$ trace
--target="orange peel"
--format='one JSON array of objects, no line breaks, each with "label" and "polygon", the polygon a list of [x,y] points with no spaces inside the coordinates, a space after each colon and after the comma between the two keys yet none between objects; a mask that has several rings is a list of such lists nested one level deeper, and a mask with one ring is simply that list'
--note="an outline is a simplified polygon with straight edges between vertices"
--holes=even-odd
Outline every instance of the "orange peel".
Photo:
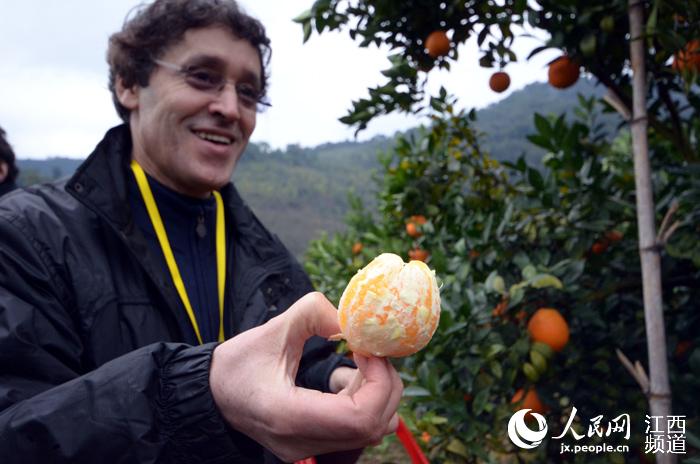
[{"label": "orange peel", "polygon": [[435,273],[423,262],[414,260],[406,263],[397,255],[383,252],[353,276],[343,293],[338,308],[339,323],[342,333],[331,338],[338,339],[346,339],[349,350],[366,356],[371,355],[383,357],[401,357],[413,354],[426,346],[432,337],[438,325],[440,313],[440,296]]}]

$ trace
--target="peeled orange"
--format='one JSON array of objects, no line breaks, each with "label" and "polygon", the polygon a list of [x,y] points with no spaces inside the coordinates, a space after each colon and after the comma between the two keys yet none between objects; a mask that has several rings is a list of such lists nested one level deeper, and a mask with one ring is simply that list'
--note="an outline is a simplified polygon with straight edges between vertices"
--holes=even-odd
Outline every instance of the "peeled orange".
[{"label": "peeled orange", "polygon": [[341,337],[345,339],[350,350],[360,354],[387,357],[399,357],[411,355],[426,346],[432,337],[438,325],[440,312],[440,296],[435,274],[426,264],[420,261],[405,263],[401,257],[390,253],[385,253],[378,256],[353,276],[343,293],[338,308],[339,323],[342,333]]}]

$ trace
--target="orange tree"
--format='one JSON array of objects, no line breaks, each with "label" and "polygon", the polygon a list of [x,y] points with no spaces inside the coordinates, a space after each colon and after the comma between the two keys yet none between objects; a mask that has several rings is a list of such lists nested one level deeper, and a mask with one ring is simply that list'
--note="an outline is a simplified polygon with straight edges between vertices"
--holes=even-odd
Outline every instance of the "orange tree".
[{"label": "orange tree", "polygon": [[[577,432],[585,434],[589,419],[603,413],[607,421],[622,413],[631,414],[632,449],[643,449],[645,397],[615,356],[617,348],[633,359],[645,359],[644,326],[633,197],[634,182],[630,174],[629,135],[624,130],[611,140],[595,130],[595,101],[582,99],[577,122],[536,116],[536,132],[529,139],[550,151],[542,169],[529,166],[524,160],[503,165],[482,151],[470,127],[470,114],[456,111],[445,94],[432,100],[432,125],[398,139],[395,148],[382,156],[378,212],[369,212],[355,199],[347,232],[313,242],[306,256],[306,266],[316,285],[337,304],[342,290],[356,270],[381,252],[394,252],[408,259],[408,251],[418,245],[430,252],[429,263],[442,282],[443,312],[439,329],[428,347],[414,356],[396,361],[407,387],[402,413],[415,432],[427,432],[432,438],[424,444],[434,462],[494,461],[507,453],[544,462],[559,454],[559,443],[551,439],[536,452],[518,450],[509,443],[504,430],[514,407],[510,400],[519,389],[534,389],[547,408],[552,434],[562,432],[561,420],[577,407]],[[682,348],[671,364],[676,413],[687,415],[689,434],[697,434],[698,404],[692,399],[700,384],[700,323],[696,310],[700,289],[700,261],[694,229],[683,227],[672,237],[664,261],[664,281],[670,297],[666,303],[670,353]],[[526,326],[532,314],[540,307],[556,307],[568,322],[572,336],[559,353],[531,340]],[[660,166],[656,186],[668,199],[683,197],[683,210],[697,222],[699,186],[695,173],[678,171],[672,166]],[[419,238],[408,236],[404,226],[406,219],[419,213],[427,218]],[[352,255],[352,246],[358,240],[364,244],[360,255]],[[595,244],[607,241],[605,253],[592,253]]]},{"label": "orange tree", "polygon": [[[430,127],[399,139],[394,150],[385,155],[378,215],[367,213],[355,202],[349,233],[313,243],[306,263],[317,285],[335,301],[355,269],[379,252],[392,251],[406,256],[411,248],[429,251],[429,262],[443,280],[444,315],[437,335],[427,350],[400,363],[410,400],[404,411],[413,427],[428,432],[432,438],[426,445],[436,462],[498,460],[501,453],[517,453],[504,436],[505,422],[512,413],[511,397],[517,390],[534,388],[551,412],[550,429],[561,430],[560,418],[577,408],[579,433],[586,432],[586,421],[599,414],[614,415],[625,412],[632,414],[633,448],[643,448],[645,399],[614,355],[617,348],[634,360],[646,359],[629,134],[624,130],[609,139],[598,133],[593,101],[582,99],[578,122],[535,116],[535,132],[528,140],[549,151],[540,170],[523,161],[503,166],[481,151],[469,125],[470,113],[459,112],[445,91],[428,97],[424,89],[432,66],[447,68],[458,58],[458,45],[474,34],[482,53],[481,66],[505,66],[517,58],[511,49],[518,28],[526,25],[550,33],[545,47],[556,47],[611,91],[608,102],[623,113],[630,107],[627,1],[483,1],[409,2],[320,0],[296,20],[303,24],[306,39],[315,30],[347,28],[362,46],[385,43],[392,49],[386,84],[369,89],[369,97],[358,100],[342,121],[361,130],[374,117],[394,111],[432,112]],[[658,221],[674,202],[678,207],[679,228],[662,245],[666,327],[675,413],[688,416],[689,448],[698,447],[698,407],[692,400],[700,375],[697,304],[700,261],[699,227],[698,142],[700,100],[693,83],[697,80],[693,43],[700,34],[700,3],[661,0],[647,3],[646,31],[650,136]],[[526,325],[530,316],[541,306],[558,308],[571,331],[569,343],[557,354],[528,339]],[[434,30],[447,31],[452,44],[447,55],[426,53],[424,41]],[[416,214],[429,218],[417,238],[402,232],[406,220]],[[543,462],[558,454],[557,443],[550,439],[537,450]],[[352,258],[349,249],[358,238],[366,245],[362,253]],[[572,461],[583,456],[563,456]],[[609,455],[612,461],[626,456]]]},{"label": "orange tree", "polygon": [[[369,96],[354,101],[351,110],[340,120],[362,131],[373,118],[395,111],[420,112],[425,106],[425,85],[434,66],[449,70],[451,62],[459,59],[459,46],[475,35],[481,55],[479,66],[503,68],[518,59],[512,45],[527,28],[546,32],[548,41],[530,52],[529,57],[548,48],[559,49],[609,90],[614,98],[630,109],[632,95],[630,83],[628,4],[628,0],[507,0],[499,1],[467,0],[415,0],[398,2],[391,0],[316,0],[312,7],[294,19],[304,28],[304,40],[308,40],[314,31],[347,29],[350,36],[362,47],[385,44],[390,50],[390,67],[382,72],[388,81],[369,89]],[[642,0],[648,12],[646,26],[646,46],[649,95],[649,124],[652,129],[671,143],[677,155],[688,161],[698,161],[697,139],[700,128],[697,92],[689,91],[698,74],[696,43],[700,35],[700,3],[686,0]],[[447,55],[435,57],[427,51],[427,40],[434,31],[446,31],[452,44]],[[677,96],[685,92],[690,105]]]}]

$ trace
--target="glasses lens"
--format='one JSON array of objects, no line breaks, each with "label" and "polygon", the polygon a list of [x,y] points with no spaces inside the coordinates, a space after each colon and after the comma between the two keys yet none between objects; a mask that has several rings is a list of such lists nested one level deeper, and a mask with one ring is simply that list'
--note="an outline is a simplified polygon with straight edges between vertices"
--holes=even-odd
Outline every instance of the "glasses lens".
[{"label": "glasses lens", "polygon": [[195,89],[206,91],[219,91],[223,86],[224,79],[221,74],[212,70],[204,68],[194,68],[185,70],[186,82]]}]

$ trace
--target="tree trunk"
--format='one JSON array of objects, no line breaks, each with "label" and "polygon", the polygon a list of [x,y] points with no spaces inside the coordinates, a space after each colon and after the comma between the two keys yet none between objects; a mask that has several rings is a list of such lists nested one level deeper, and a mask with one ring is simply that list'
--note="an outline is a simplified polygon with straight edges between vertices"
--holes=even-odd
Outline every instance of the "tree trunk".
[{"label": "tree trunk", "polygon": [[[661,278],[660,251],[656,238],[654,204],[648,150],[646,98],[646,82],[643,5],[642,0],[629,0],[630,40],[630,52],[633,75],[633,112],[631,125],[634,159],[637,215],[639,235],[639,246],[643,283],[643,295],[649,364],[649,375],[650,379],[648,397],[651,416],[663,416],[659,424],[662,431],[667,435],[667,417],[671,415],[671,398],[667,362]],[[667,453],[660,453],[656,455],[658,463],[676,463],[676,455]]]}]

